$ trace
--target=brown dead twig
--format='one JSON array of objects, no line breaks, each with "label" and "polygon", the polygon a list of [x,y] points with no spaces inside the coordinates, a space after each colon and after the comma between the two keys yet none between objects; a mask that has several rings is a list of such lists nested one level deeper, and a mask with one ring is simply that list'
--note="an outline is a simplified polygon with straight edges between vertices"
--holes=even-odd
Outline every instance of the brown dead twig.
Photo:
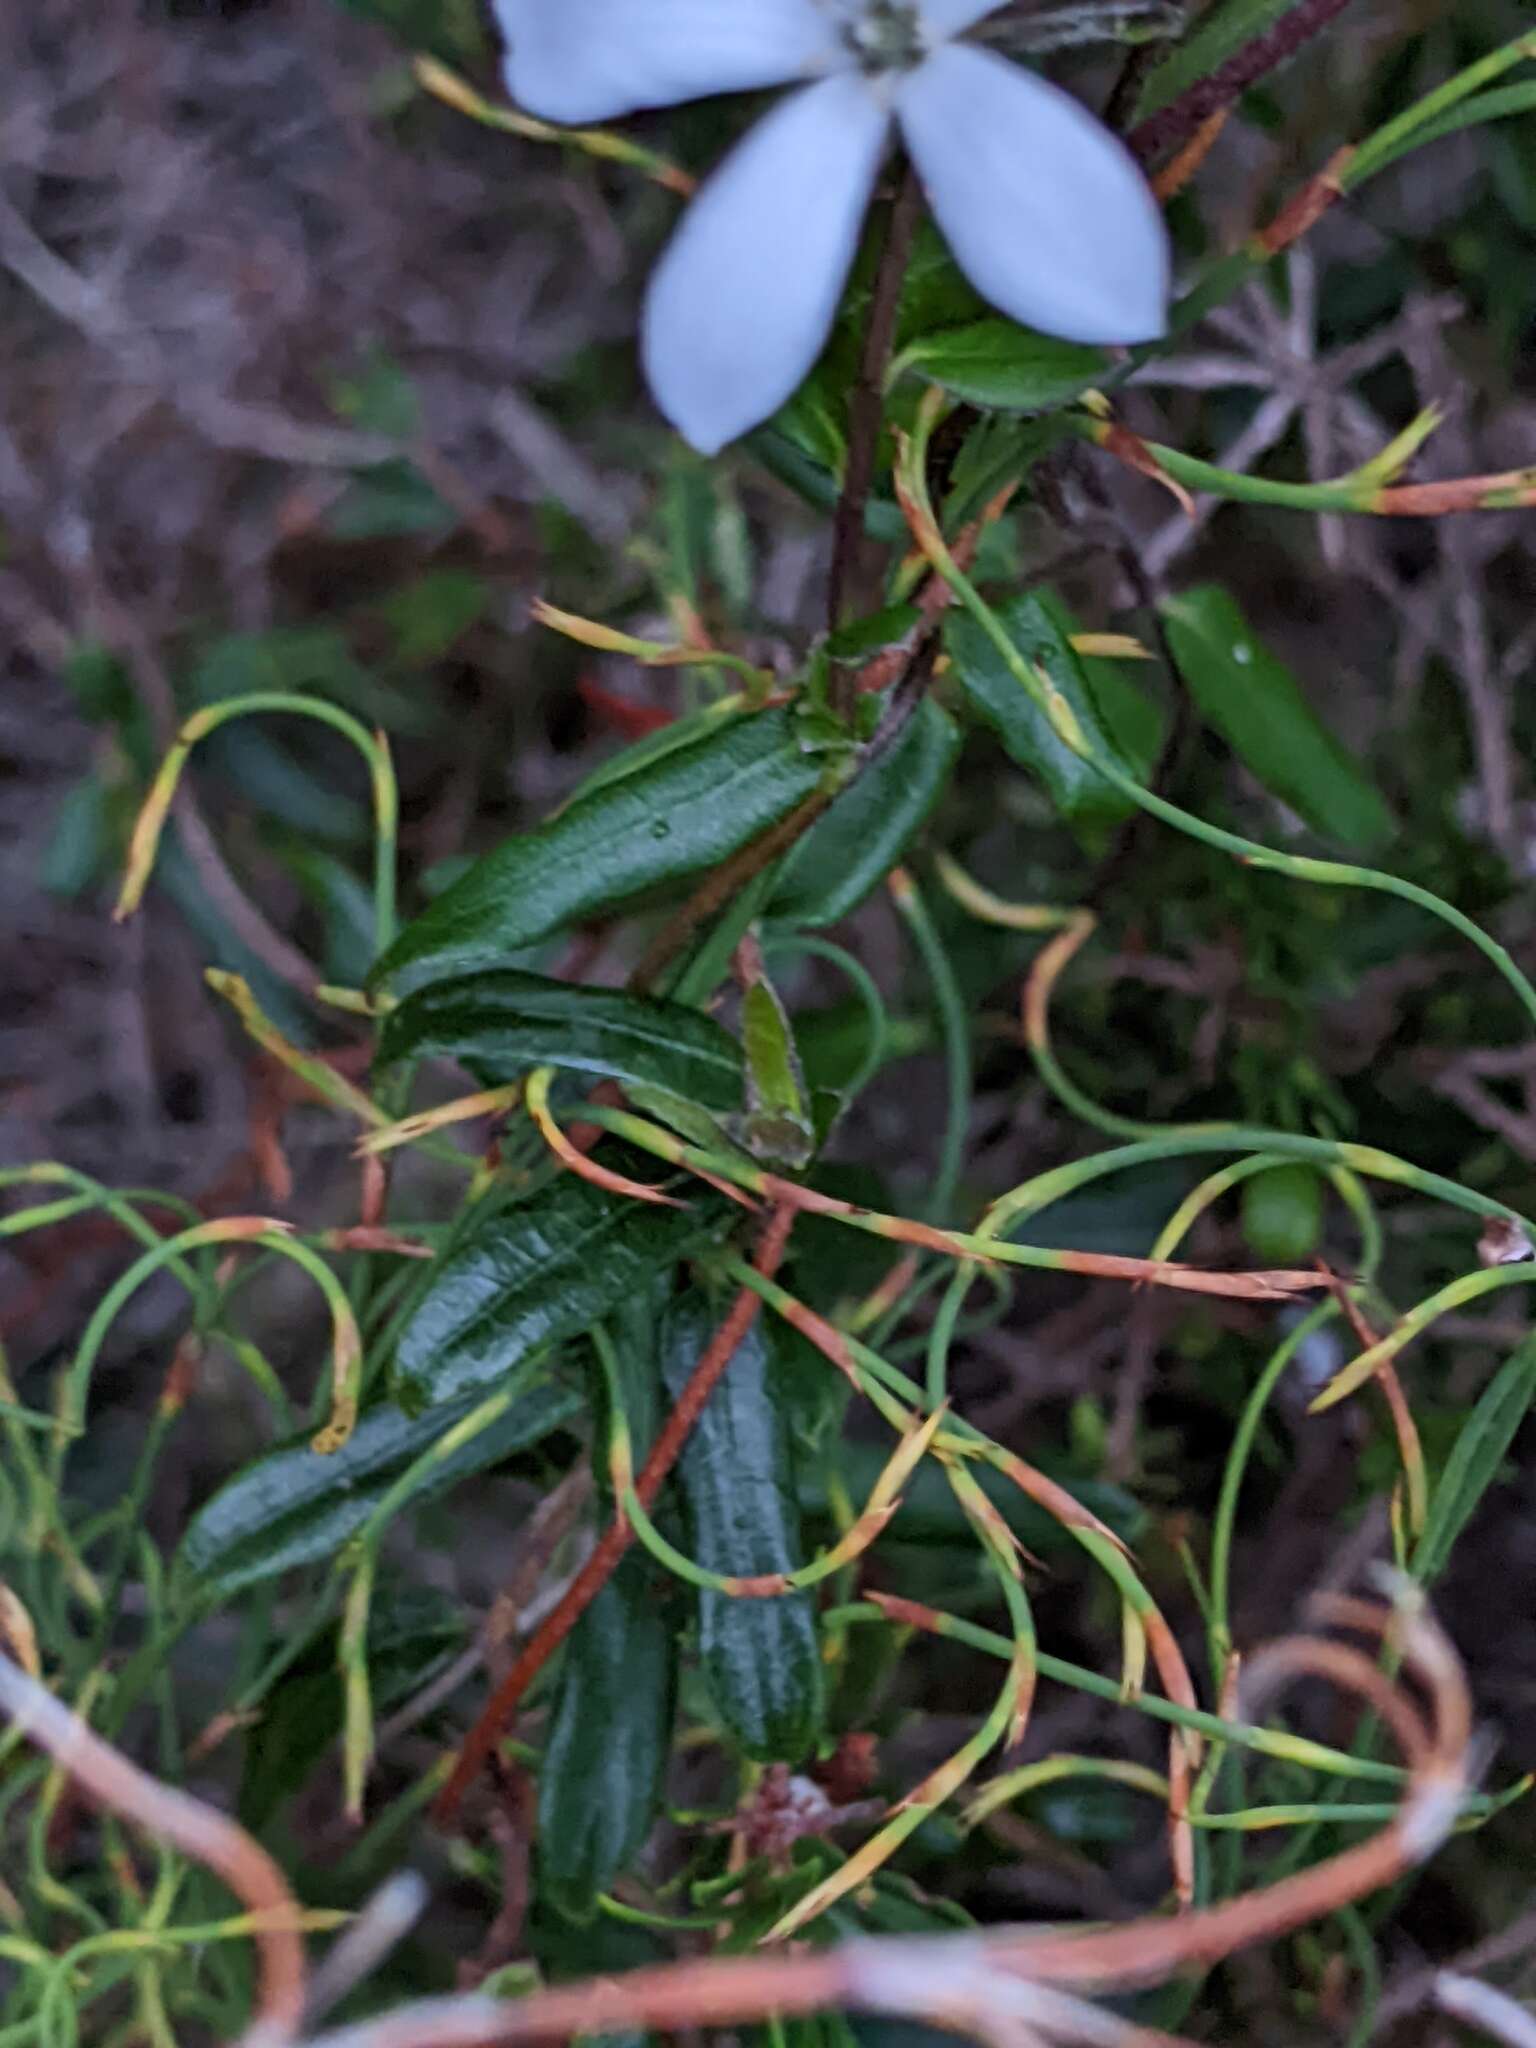
[{"label": "brown dead twig", "polygon": [[[1392,1652],[1410,1685],[1390,1680],[1367,1650],[1311,1634],[1283,1639],[1249,1660],[1239,1705],[1250,1720],[1279,1688],[1300,1677],[1322,1677],[1368,1705],[1391,1732],[1410,1774],[1401,1807],[1380,1832],[1323,1863],[1205,1910],[1080,1931],[1005,1927],[968,1935],[850,1941],[830,1950],[772,1950],[726,1958],[695,1958],[542,1991],[509,2003],[472,1995],[423,2002],[310,2039],[312,2048],[478,2048],[639,2026],[676,2031],[835,2007],[910,2014],[1008,2048],[1025,2039],[1118,2048],[1168,2048],[1169,2039],[1116,2018],[1079,1995],[1154,1984],[1189,1966],[1210,1965],[1242,1947],[1281,1935],[1403,1876],[1428,1857],[1453,1827],[1467,1788],[1471,1706],[1459,1662],[1416,1589],[1404,1584],[1392,1604],[1331,1595],[1314,1602],[1314,1625],[1352,1632]],[[140,1772],[15,1666],[0,1659],[0,1703],[90,1796],[214,1868],[253,1908],[262,1963],[260,2005],[242,2048],[279,2048],[298,2039],[307,1990],[297,1905],[275,1865],[235,1823]]]}]

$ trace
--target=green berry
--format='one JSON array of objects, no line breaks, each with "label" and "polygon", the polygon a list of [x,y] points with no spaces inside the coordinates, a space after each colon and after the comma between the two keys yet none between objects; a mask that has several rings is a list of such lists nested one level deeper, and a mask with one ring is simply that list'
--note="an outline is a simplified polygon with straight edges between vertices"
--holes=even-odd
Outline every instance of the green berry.
[{"label": "green berry", "polygon": [[1323,1219],[1323,1183],[1312,1167],[1296,1162],[1270,1167],[1250,1177],[1242,1186],[1242,1225],[1245,1239],[1255,1258],[1267,1266],[1296,1266],[1311,1259],[1321,1241]]}]

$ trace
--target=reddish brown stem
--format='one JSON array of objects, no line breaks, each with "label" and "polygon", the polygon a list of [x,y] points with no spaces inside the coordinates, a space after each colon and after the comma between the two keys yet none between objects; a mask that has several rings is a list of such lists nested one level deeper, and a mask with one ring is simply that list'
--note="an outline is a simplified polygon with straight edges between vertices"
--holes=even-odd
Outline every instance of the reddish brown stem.
[{"label": "reddish brown stem", "polygon": [[828,628],[836,632],[850,598],[856,598],[864,550],[864,518],[874,476],[884,405],[884,377],[897,326],[902,288],[921,203],[919,186],[910,169],[905,169],[890,211],[872,295],[858,375],[850,397],[847,451],[843,484],[835,514],[828,598]]},{"label": "reddish brown stem", "polygon": [[1127,146],[1143,163],[1155,160],[1192,137],[1213,114],[1234,104],[1252,84],[1297,54],[1306,43],[1321,32],[1349,4],[1349,0],[1300,0],[1268,30],[1239,50],[1207,77],[1198,80],[1168,105],[1133,128],[1126,137]]},{"label": "reddish brown stem", "polygon": [[[480,1772],[536,1676],[610,1577],[635,1538],[633,1529],[620,1508],[583,1567],[501,1682],[463,1745],[454,1769],[437,1803],[434,1814],[442,1826],[454,1826],[465,1790]],[[699,1361],[636,1479],[634,1492],[648,1510],[675,1463],[715,1387],[761,1308],[760,1297],[744,1286]],[[762,1276],[771,1278],[782,1261],[795,1216],[794,1208],[780,1204],[768,1219],[753,1261]]]}]

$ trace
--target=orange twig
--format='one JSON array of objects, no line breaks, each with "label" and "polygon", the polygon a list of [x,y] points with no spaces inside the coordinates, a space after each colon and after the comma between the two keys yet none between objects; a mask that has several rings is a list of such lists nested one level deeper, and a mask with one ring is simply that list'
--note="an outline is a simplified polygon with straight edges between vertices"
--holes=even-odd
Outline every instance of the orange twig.
[{"label": "orange twig", "polygon": [[[1298,1636],[1272,1646],[1251,1660],[1244,1689],[1249,1697],[1301,1676],[1323,1677],[1386,1711],[1412,1775],[1395,1818],[1374,1837],[1312,1868],[1211,1908],[1078,1932],[1006,1927],[962,1936],[863,1940],[828,1949],[696,1958],[541,1991],[511,2002],[455,1998],[409,2007],[345,2032],[346,2048],[476,2048],[632,2028],[682,2032],[834,2007],[907,2012],[992,2039],[1089,2040],[1122,2048],[1167,2047],[1167,2038],[1132,2028],[1105,2011],[1068,2000],[1066,1990],[1126,1988],[1163,1981],[1190,1965],[1210,1965],[1242,1947],[1277,1936],[1382,1887],[1423,1861],[1450,1832],[1465,1793],[1470,1705],[1455,1654],[1426,1611],[1407,1604],[1393,1610],[1337,1599],[1320,1605],[1322,1619],[1377,1635],[1398,1631],[1405,1669],[1426,1696],[1427,1720],[1363,1652],[1336,1643]],[[883,1598],[887,1611],[919,1620],[928,1610]]]},{"label": "orange twig", "polygon": [[1536,469],[1525,469],[1416,484],[1383,487],[1363,508],[1379,516],[1433,516],[1484,509],[1516,509],[1536,503]]},{"label": "orange twig", "polygon": [[1255,237],[1255,247],[1263,258],[1273,257],[1310,230],[1343,193],[1342,173],[1356,153],[1354,146],[1344,146],[1291,198],[1269,224]]},{"label": "orange twig", "polygon": [[[1194,1831],[1187,1815],[1192,1775],[1199,1756],[1199,1738],[1176,1726],[1169,1734],[1169,1795],[1168,1814],[1169,1846],[1178,1903],[1186,1912],[1192,1907],[1195,1893]],[[1137,1610],[1136,1617],[1143,1630],[1164,1691],[1171,1702],[1188,1709],[1197,1709],[1198,1703],[1185,1660],[1161,1611],[1154,1605]]]},{"label": "orange twig", "polygon": [[[1409,1529],[1416,1535],[1422,1532],[1427,1515],[1427,1480],[1420,1436],[1394,1363],[1385,1359],[1373,1376],[1386,1402],[1396,1436],[1406,1488]],[[1339,1277],[1319,1262],[1329,1281],[1330,1289],[1364,1350],[1371,1350],[1381,1339]]]},{"label": "orange twig", "polygon": [[1207,116],[1186,143],[1158,172],[1152,181],[1152,189],[1158,200],[1165,203],[1184,189],[1203,163],[1229,122],[1231,107],[1221,107]]}]

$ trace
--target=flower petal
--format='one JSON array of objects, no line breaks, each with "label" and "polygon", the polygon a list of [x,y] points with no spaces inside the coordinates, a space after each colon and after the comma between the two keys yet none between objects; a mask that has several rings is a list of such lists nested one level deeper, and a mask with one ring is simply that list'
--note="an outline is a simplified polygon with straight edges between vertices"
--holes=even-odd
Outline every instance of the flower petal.
[{"label": "flower petal", "polygon": [[1149,186],[1125,147],[1061,89],[988,52],[956,44],[941,47],[901,83],[896,109],[908,150],[926,187],[929,204],[960,265],[977,289],[1010,317],[1056,336],[1085,343],[1136,342],[1160,335],[1165,328],[1169,262],[1166,228]]},{"label": "flower petal", "polygon": [[505,71],[509,93],[519,105],[540,118],[565,123],[607,121],[641,108],[668,105],[705,95],[776,85],[845,65],[851,60],[818,0],[493,0],[498,22],[508,47]]},{"label": "flower petal", "polygon": [[989,14],[998,11],[1004,0],[920,0],[920,12],[923,25],[933,38],[956,36]]},{"label": "flower petal", "polygon": [[832,324],[888,137],[890,117],[858,73],[843,73],[806,87],[759,121],[696,196],[652,277],[643,320],[643,355],[651,388],[662,411],[693,445],[709,454],[762,421],[792,394],[815,362]]}]

